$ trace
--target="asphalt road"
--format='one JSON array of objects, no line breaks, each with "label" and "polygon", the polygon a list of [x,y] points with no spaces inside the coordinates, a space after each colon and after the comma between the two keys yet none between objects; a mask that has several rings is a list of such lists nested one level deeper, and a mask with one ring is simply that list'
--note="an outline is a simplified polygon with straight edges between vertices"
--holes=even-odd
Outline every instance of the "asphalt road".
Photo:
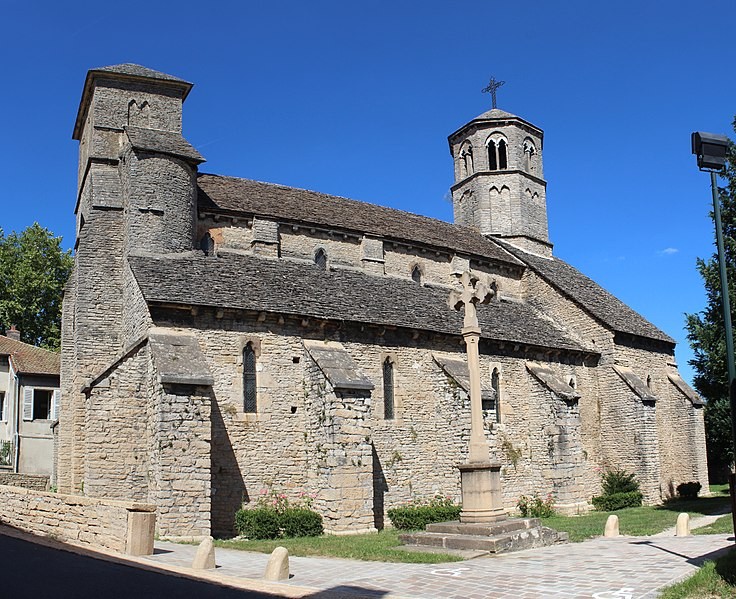
[{"label": "asphalt road", "polygon": [[276,596],[269,594],[235,589],[105,561],[7,536],[0,534],[0,599],[46,598],[63,599],[169,598],[224,599],[270,599]]}]

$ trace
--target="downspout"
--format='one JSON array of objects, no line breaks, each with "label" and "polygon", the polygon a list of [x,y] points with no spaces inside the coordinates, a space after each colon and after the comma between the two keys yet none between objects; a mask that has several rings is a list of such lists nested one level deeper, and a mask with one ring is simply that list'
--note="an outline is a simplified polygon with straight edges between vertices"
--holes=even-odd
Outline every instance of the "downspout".
[{"label": "downspout", "polygon": [[14,394],[15,398],[13,403],[14,407],[15,430],[14,431],[14,447],[13,470],[14,473],[18,473],[19,469],[20,435],[19,436],[20,420],[20,390],[19,377],[15,373],[12,365],[12,361],[9,360],[10,370],[10,375],[14,381]]}]

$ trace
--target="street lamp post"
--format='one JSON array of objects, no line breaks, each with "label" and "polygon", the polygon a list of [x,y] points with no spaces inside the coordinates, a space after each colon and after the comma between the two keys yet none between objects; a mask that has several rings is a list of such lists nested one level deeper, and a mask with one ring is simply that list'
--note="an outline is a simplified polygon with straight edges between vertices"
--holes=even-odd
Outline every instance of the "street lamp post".
[{"label": "street lamp post", "polygon": [[[728,376],[728,383],[732,431],[732,446],[736,457],[736,365],[734,361],[734,350],[730,303],[721,218],[719,195],[716,178],[716,173],[722,171],[725,165],[729,141],[726,136],[701,132],[694,132],[691,136],[692,151],[697,157],[697,163],[700,170],[710,172],[716,236],[719,264],[724,324],[726,341]],[[734,533],[736,539],[736,474],[729,472],[729,483]]]}]

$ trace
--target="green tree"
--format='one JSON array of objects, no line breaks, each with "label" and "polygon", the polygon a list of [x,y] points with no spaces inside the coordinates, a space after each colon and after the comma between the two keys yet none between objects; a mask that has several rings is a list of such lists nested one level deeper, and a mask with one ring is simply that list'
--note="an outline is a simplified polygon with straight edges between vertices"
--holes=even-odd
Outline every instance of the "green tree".
[{"label": "green tree", "polygon": [[[695,356],[689,363],[695,368],[694,386],[707,402],[705,408],[705,425],[709,467],[713,475],[734,463],[731,430],[725,334],[722,312],[722,299],[718,259],[715,252],[708,260],[698,259],[697,268],[704,281],[707,298],[707,306],[702,312],[686,315],[686,326],[689,341]],[[736,146],[731,144],[726,168],[721,174],[727,184],[719,188],[720,203],[730,300],[732,311],[732,321],[736,323],[736,267]],[[736,132],[736,118],[733,125]]]},{"label": "green tree", "polygon": [[62,290],[72,270],[73,262],[71,251],[62,251],[60,237],[54,237],[50,231],[35,223],[19,234],[13,232],[6,236],[0,228],[0,330],[6,331],[14,324],[20,329],[23,341],[57,351],[60,344]]}]

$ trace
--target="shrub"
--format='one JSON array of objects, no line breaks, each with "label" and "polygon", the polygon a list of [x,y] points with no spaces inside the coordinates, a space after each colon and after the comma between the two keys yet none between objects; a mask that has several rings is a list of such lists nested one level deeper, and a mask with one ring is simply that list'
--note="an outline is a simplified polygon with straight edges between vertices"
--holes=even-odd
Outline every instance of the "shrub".
[{"label": "shrub", "polygon": [[322,516],[310,509],[302,507],[288,508],[280,514],[280,524],[283,537],[303,537],[318,536],[323,533],[323,529]]},{"label": "shrub", "polygon": [[310,508],[313,497],[302,492],[299,500],[290,502],[285,494],[278,493],[274,491],[263,490],[254,508],[237,510],[235,517],[235,528],[238,534],[251,539],[275,539],[281,537],[312,536],[320,536],[323,532],[322,516]]},{"label": "shrub", "polygon": [[394,527],[400,530],[419,530],[425,528],[427,524],[455,520],[460,516],[461,507],[453,502],[451,498],[438,495],[427,501],[415,500],[405,505],[390,509],[386,512]]},{"label": "shrub", "polygon": [[642,492],[636,491],[624,492],[598,496],[592,498],[592,502],[595,509],[599,511],[613,511],[629,507],[639,507],[642,503]]},{"label": "shrub", "polygon": [[690,482],[682,483],[677,486],[677,493],[680,498],[687,499],[696,499],[702,487],[700,482]]},{"label": "shrub", "polygon": [[604,472],[602,479],[602,496],[609,496],[621,493],[629,493],[639,491],[639,483],[636,479],[636,475],[619,469],[611,469]]},{"label": "shrub", "polygon": [[279,514],[275,509],[266,507],[258,507],[251,509],[242,509],[237,512],[235,518],[235,526],[237,533],[250,539],[274,539],[279,537],[280,531]]},{"label": "shrub", "polygon": [[548,494],[546,498],[542,499],[536,492],[531,498],[525,495],[520,496],[517,505],[522,517],[545,518],[550,517],[554,515],[554,499],[552,494]]}]

